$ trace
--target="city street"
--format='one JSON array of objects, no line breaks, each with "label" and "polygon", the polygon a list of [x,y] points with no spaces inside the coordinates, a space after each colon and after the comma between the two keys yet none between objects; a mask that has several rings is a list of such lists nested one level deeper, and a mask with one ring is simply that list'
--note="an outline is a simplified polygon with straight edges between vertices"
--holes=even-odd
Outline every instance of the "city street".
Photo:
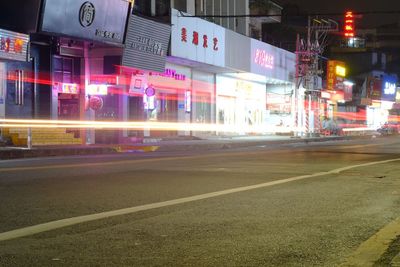
[{"label": "city street", "polygon": [[135,153],[112,155],[61,157],[0,161],[0,266],[340,266],[366,266],[370,265],[387,266],[400,251],[400,138],[396,136],[343,141],[280,144],[202,151]]}]

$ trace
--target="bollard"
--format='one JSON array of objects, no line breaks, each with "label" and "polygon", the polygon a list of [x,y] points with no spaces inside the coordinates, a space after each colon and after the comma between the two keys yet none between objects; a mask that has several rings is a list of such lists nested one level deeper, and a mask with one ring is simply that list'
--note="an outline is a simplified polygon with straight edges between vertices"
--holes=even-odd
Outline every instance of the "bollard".
[{"label": "bollard", "polygon": [[27,145],[28,149],[32,149],[32,131],[30,127],[28,128],[27,141]]}]

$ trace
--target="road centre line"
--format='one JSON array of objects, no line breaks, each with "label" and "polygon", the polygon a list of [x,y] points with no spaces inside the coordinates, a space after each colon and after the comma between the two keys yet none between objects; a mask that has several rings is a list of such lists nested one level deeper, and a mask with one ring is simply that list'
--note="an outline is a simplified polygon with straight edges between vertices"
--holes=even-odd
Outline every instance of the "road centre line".
[{"label": "road centre line", "polygon": [[0,241],[4,241],[33,235],[78,224],[112,217],[116,216],[132,214],[141,211],[145,211],[153,209],[165,207],[197,201],[226,195],[236,193],[263,188],[311,178],[333,174],[338,174],[345,171],[356,168],[388,163],[400,161],[400,158],[371,162],[334,169],[330,171],[322,172],[306,175],[297,176],[279,180],[253,185],[230,189],[182,198],[155,203],[115,210],[63,219],[22,228],[0,233]]}]

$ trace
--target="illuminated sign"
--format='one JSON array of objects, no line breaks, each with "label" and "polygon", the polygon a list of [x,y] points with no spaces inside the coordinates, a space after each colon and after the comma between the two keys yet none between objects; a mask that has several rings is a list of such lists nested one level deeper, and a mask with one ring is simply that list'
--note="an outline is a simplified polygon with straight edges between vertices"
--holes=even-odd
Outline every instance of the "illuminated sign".
[{"label": "illuminated sign", "polygon": [[397,78],[396,76],[386,75],[384,75],[382,81],[382,100],[391,101],[393,101],[394,102],[396,98],[396,92],[397,92],[396,88]]},{"label": "illuminated sign", "polygon": [[331,94],[330,93],[325,91],[321,91],[321,98],[328,99],[332,98],[331,97]]},{"label": "illuminated sign", "polygon": [[349,38],[353,38],[355,35],[355,28],[354,17],[353,12],[349,11],[345,13],[344,28],[344,33],[345,37]]},{"label": "illuminated sign", "polygon": [[147,97],[151,97],[155,95],[155,89],[151,86],[147,87],[145,90],[145,94]]},{"label": "illuminated sign", "polygon": [[256,52],[254,58],[254,62],[259,65],[266,68],[271,69],[273,69],[274,63],[274,56],[268,53],[264,50],[260,49],[256,49]]},{"label": "illuminated sign", "polygon": [[400,103],[400,87],[397,88],[396,98],[396,102],[399,103]]},{"label": "illuminated sign", "polygon": [[335,71],[337,76],[345,77],[346,75],[346,68],[342,66],[338,65],[336,67],[336,71]]},{"label": "illuminated sign", "polygon": [[118,85],[118,79],[117,75],[114,75],[96,74],[90,76],[90,82],[94,84],[105,84],[114,85]]},{"label": "illuminated sign", "polygon": [[191,112],[191,91],[189,90],[188,89],[185,93],[185,111],[189,113]]},{"label": "illuminated sign", "polygon": [[79,89],[77,84],[66,83],[62,83],[61,90],[61,92],[59,89],[59,92],[67,94],[79,94]]},{"label": "illuminated sign", "polygon": [[17,33],[10,31],[4,30],[0,30],[0,58],[14,60],[23,61],[27,61],[27,60],[29,37],[28,35]]},{"label": "illuminated sign", "polygon": [[395,83],[385,82],[384,90],[384,94],[389,95],[394,95],[396,92],[396,85]]},{"label": "illuminated sign", "polygon": [[330,90],[343,90],[344,88],[344,78],[346,75],[347,70],[344,62],[333,60],[328,60],[327,67],[327,89]]},{"label": "illuminated sign", "polygon": [[159,74],[155,74],[153,75],[158,75],[163,77],[172,78],[179,81],[185,81],[186,79],[186,75],[177,73],[178,72],[174,69],[170,69],[166,68],[164,73]]},{"label": "illuminated sign", "polygon": [[87,95],[107,95],[108,93],[108,86],[104,84],[91,84],[86,87],[86,91]]}]

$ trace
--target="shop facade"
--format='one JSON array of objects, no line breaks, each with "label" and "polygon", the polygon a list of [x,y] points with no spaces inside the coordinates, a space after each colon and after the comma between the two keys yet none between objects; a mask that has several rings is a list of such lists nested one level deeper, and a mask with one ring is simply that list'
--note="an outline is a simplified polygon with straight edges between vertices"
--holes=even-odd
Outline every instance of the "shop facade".
[{"label": "shop facade", "polygon": [[391,112],[395,106],[396,100],[398,79],[397,75],[393,75],[382,72],[372,72],[366,77],[364,85],[364,97],[361,102],[366,106],[366,123],[367,127],[375,129],[379,128],[386,123],[390,122],[390,116]]},{"label": "shop facade", "polygon": [[33,105],[34,83],[33,85],[32,81],[33,66],[29,56],[28,46],[29,42],[29,35],[6,30],[0,29],[0,119],[15,119],[19,118],[24,119],[28,119],[32,118],[34,110]]},{"label": "shop facade", "polygon": [[[96,0],[90,1],[76,1],[72,3],[65,1],[53,0],[44,2],[43,11],[39,32],[44,35],[50,35],[57,41],[55,49],[51,56],[51,106],[50,115],[51,119],[92,120],[109,121],[122,120],[124,106],[124,86],[119,84],[117,78],[111,78],[118,75],[115,65],[121,65],[122,49],[129,4],[121,0],[103,1]],[[119,141],[120,133],[115,131],[93,131],[89,130],[78,133],[83,143],[115,143]]]},{"label": "shop facade", "polygon": [[[172,10],[172,23],[171,56],[168,60],[189,66],[192,70],[192,107],[191,122],[215,123],[220,130],[212,134],[234,135],[251,133],[255,129],[265,129],[265,132],[272,131],[272,127],[281,122],[289,128],[292,124],[291,97],[293,86],[295,59],[294,54],[247,37],[201,19],[178,16],[178,11]],[[209,77],[202,80],[198,86],[193,86],[198,80],[195,74],[203,71],[202,77]],[[202,92],[202,97],[196,93],[201,88],[208,88]]]}]

